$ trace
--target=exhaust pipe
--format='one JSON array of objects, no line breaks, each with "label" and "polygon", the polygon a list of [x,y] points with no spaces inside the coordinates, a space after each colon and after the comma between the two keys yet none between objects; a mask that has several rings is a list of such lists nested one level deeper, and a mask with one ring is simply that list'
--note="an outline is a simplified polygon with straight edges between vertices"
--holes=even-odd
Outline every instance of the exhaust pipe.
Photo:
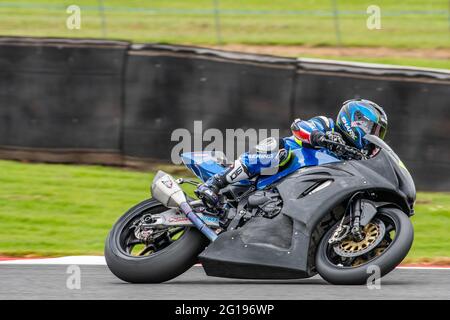
[{"label": "exhaust pipe", "polygon": [[179,208],[199,231],[203,234],[211,241],[215,241],[217,237],[215,231],[208,227],[205,223],[195,212],[188,202],[186,197],[182,189],[170,175],[162,171],[158,171],[152,183],[151,190],[153,197],[167,207],[172,208]]}]

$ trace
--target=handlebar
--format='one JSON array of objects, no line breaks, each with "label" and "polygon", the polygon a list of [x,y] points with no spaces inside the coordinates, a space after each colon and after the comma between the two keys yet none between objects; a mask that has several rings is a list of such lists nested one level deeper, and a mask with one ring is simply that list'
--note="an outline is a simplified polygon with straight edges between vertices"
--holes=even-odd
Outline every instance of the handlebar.
[{"label": "handlebar", "polygon": [[325,138],[323,141],[324,143],[335,145],[341,148],[345,153],[350,154],[354,156],[358,156],[359,159],[365,159],[366,157],[366,155],[358,149],[335,141],[330,140]]}]

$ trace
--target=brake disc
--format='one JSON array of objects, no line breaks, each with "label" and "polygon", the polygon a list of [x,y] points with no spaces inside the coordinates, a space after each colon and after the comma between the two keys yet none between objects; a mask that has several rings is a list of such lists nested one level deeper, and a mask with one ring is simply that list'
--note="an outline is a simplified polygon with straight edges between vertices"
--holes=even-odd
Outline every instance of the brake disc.
[{"label": "brake disc", "polygon": [[329,244],[334,244],[340,242],[347,237],[350,233],[350,227],[347,225],[342,225],[344,226],[339,226],[335,231],[332,236],[328,241]]},{"label": "brake disc", "polygon": [[365,254],[372,250],[380,244],[384,237],[386,228],[383,222],[379,219],[375,219],[372,221],[363,228],[364,239],[360,241],[355,241],[351,235],[348,236],[339,243],[333,247],[336,254],[343,257],[348,258],[357,257]]}]

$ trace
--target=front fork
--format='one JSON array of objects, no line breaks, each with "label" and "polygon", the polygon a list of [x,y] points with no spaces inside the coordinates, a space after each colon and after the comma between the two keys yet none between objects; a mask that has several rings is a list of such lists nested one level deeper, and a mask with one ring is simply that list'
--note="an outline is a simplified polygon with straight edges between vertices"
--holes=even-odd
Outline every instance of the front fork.
[{"label": "front fork", "polygon": [[361,241],[364,239],[364,235],[362,234],[360,222],[362,209],[361,211],[361,202],[362,204],[361,198],[357,197],[353,202],[351,206],[351,216],[350,214],[352,226],[351,231],[351,232],[353,236],[356,241]]},{"label": "front fork", "polygon": [[[371,201],[365,198],[363,192],[356,192],[349,200],[348,205],[345,211],[340,224],[332,236],[329,240],[330,245],[336,243],[342,240],[350,234],[356,242],[362,241],[365,237],[362,227],[368,224],[377,213],[377,203]],[[350,218],[348,224],[344,226],[344,220],[348,213]],[[382,205],[385,203],[379,203]]]}]

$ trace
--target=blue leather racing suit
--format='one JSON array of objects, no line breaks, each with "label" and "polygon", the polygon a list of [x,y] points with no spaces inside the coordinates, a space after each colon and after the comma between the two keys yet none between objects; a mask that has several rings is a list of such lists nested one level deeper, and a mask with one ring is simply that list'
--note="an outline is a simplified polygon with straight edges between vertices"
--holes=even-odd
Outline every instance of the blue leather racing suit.
[{"label": "blue leather racing suit", "polygon": [[275,174],[278,170],[282,170],[285,165],[289,162],[292,156],[292,151],[299,148],[317,148],[319,147],[314,138],[315,134],[324,134],[335,131],[335,124],[332,119],[322,116],[317,116],[309,120],[304,120],[296,119],[291,128],[294,134],[291,136],[279,139],[271,138],[266,139],[261,142],[251,150],[242,154],[233,164],[213,176],[196,190],[197,195],[212,206],[218,202],[218,191],[231,183],[253,178],[259,175],[268,175]]}]

